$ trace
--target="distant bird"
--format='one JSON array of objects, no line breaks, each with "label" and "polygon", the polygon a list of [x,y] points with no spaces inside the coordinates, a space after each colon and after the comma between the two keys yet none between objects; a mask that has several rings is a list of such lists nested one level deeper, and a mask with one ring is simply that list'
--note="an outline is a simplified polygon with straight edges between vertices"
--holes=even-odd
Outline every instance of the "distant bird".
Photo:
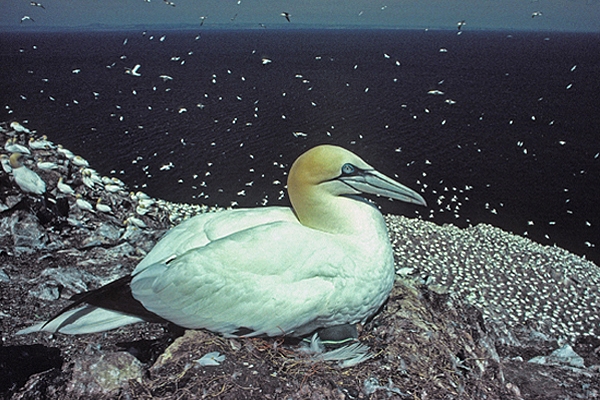
[{"label": "distant bird", "polygon": [[466,24],[465,20],[462,20],[457,23],[457,27],[459,31],[461,30],[462,26],[466,25]]},{"label": "distant bird", "polygon": [[264,57],[261,60],[262,64],[265,65],[266,65],[272,62],[272,60],[268,58]]},{"label": "distant bird", "polygon": [[5,154],[1,154],[0,157],[0,162],[3,170],[7,173],[11,173],[12,171],[12,169],[9,158],[10,157]]},{"label": "distant bird", "polygon": [[201,21],[200,24],[200,26],[203,26],[204,23],[207,18],[207,16],[201,16],[199,17]]},{"label": "distant bird", "polygon": [[41,195],[46,192],[46,185],[42,178],[38,174],[24,166],[20,160],[22,153],[14,153],[10,156],[9,160],[15,182],[24,192]]},{"label": "distant bird", "polygon": [[[288,175],[288,191],[292,207],[268,207],[230,210],[217,213],[204,213],[191,218],[169,231],[137,266],[132,273],[101,288],[84,294],[52,319],[22,330],[18,334],[43,331],[77,334],[103,331],[142,321],[169,321],[189,329],[206,329],[229,337],[280,336],[304,337],[313,333],[349,331],[347,336],[356,337],[354,325],[365,321],[378,310],[387,299],[395,281],[394,255],[384,218],[378,210],[362,198],[362,194],[371,194],[424,206],[426,202],[419,194],[379,172],[352,152],[336,146],[324,145],[309,149],[295,161]],[[126,222],[138,226],[132,216]]]},{"label": "distant bird", "polygon": [[29,139],[29,143],[28,143],[30,148],[36,150],[45,150],[52,149],[56,147],[51,141],[47,140],[47,136],[43,135],[40,139],[36,139],[32,137]]},{"label": "distant bird", "polygon": [[36,21],[32,18],[26,15],[21,18],[20,23],[22,23],[27,20],[31,20],[30,21],[34,22]]},{"label": "distant bird", "polygon": [[81,194],[77,194],[76,197],[76,206],[82,210],[83,210],[91,212],[95,212],[93,206],[89,202],[82,198]]},{"label": "distant bird", "polygon": [[531,16],[533,18],[538,17],[543,15],[542,12],[536,11],[537,12],[533,12]]},{"label": "distant bird", "polygon": [[31,131],[27,128],[22,125],[19,122],[15,121],[14,121],[10,123],[11,130],[12,129],[17,132],[22,133],[31,133]]},{"label": "distant bird", "polygon": [[89,162],[82,157],[77,155],[71,159],[71,161],[72,163],[77,166],[82,167],[89,167]]},{"label": "distant bird", "polygon": [[173,80],[173,78],[171,76],[167,75],[163,75],[165,74],[158,76],[164,81]]},{"label": "distant bird", "polygon": [[173,2],[168,0],[163,0],[166,5],[174,7],[177,5]]},{"label": "distant bird", "polygon": [[238,13],[237,13],[230,19],[233,23],[234,22],[238,15]]},{"label": "distant bird", "polygon": [[58,181],[57,186],[57,188],[61,193],[70,195],[74,195],[75,193],[74,189],[69,185],[63,182],[63,177],[61,176]]},{"label": "distant bird", "polygon": [[285,17],[288,22],[291,22],[290,18],[291,16],[291,14],[287,12],[282,12],[280,15],[284,17]]},{"label": "distant bird", "polygon": [[96,210],[97,210],[104,213],[113,214],[111,207],[105,204],[103,204],[101,203],[102,199],[100,198],[98,198],[96,205]]},{"label": "distant bird", "polygon": [[16,143],[17,138],[10,138],[5,142],[4,149],[8,152],[12,153],[31,154],[30,150],[26,147],[20,144]]},{"label": "distant bird", "polygon": [[140,64],[136,64],[133,68],[125,68],[125,73],[130,75],[138,77],[142,75],[138,72],[138,71],[141,66]]},{"label": "distant bird", "polygon": [[265,24],[263,23],[259,23],[259,26],[265,29],[267,28]]},{"label": "distant bird", "polygon": [[41,7],[39,8],[45,9],[45,8],[42,4],[37,2],[31,1],[30,4],[32,6]]}]

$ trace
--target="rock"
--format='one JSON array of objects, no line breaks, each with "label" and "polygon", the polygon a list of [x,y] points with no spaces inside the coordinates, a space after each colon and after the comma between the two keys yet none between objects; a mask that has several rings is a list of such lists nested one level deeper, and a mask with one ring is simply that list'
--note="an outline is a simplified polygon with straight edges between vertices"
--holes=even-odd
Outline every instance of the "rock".
[{"label": "rock", "polygon": [[573,349],[569,344],[565,344],[565,345],[558,349],[554,351],[548,356],[538,356],[533,358],[528,361],[530,363],[535,363],[545,365],[564,365],[579,368],[585,368],[584,359],[576,353]]},{"label": "rock", "polygon": [[92,274],[73,267],[64,267],[60,268],[47,268],[42,271],[39,276],[35,278],[34,282],[39,282],[38,285],[30,290],[30,295],[45,300],[57,300],[65,290],[70,298],[70,295],[87,291],[90,283],[99,283],[100,279],[96,276]]},{"label": "rock", "polygon": [[126,352],[102,352],[96,355],[84,356],[75,360],[72,369],[72,376],[66,387],[66,391],[73,397],[86,398],[94,397],[98,398],[117,395],[122,390],[127,390],[129,386],[129,381],[133,380],[138,382],[142,381],[143,370],[142,365],[135,357]]},{"label": "rock", "polygon": [[40,225],[36,218],[32,215],[23,211],[18,211],[0,221],[0,237],[10,235],[13,241],[13,250],[15,255],[30,254],[45,248],[45,244],[47,240],[45,229]]}]

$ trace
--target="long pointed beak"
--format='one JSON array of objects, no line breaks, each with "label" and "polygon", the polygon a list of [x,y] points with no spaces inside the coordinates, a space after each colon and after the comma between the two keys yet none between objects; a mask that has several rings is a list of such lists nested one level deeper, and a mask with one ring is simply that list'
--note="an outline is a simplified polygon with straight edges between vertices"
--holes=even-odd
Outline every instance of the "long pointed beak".
[{"label": "long pointed beak", "polygon": [[423,197],[411,189],[375,170],[363,170],[358,174],[347,176],[342,176],[337,178],[358,192],[372,194],[395,199],[423,206],[428,206]]}]

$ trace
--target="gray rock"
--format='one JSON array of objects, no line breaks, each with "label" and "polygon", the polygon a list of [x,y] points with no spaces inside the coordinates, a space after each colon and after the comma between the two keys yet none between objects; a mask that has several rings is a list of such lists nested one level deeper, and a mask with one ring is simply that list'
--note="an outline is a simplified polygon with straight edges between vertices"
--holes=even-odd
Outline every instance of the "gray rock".
[{"label": "gray rock", "polygon": [[141,363],[133,356],[126,352],[102,353],[101,354],[85,356],[74,360],[73,371],[71,379],[67,385],[67,391],[74,398],[88,398],[93,397],[97,398],[116,395],[122,390],[127,390],[129,386],[129,381],[133,380],[138,382],[142,381],[143,368]]},{"label": "gray rock", "polygon": [[0,221],[0,235],[4,236],[11,235],[13,242],[13,250],[16,255],[26,254],[30,254],[40,250],[44,250],[47,239],[45,230],[33,215],[20,211],[14,213]]}]

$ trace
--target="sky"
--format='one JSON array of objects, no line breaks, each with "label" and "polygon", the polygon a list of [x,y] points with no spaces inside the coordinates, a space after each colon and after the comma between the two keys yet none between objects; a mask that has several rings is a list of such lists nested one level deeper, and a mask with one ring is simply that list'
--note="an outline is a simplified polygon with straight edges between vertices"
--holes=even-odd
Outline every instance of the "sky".
[{"label": "sky", "polygon": [[[455,29],[458,21],[465,20],[466,24],[463,29],[480,30],[586,31],[591,32],[600,32],[600,0],[172,0],[173,7],[163,0],[38,0],[45,8],[29,4],[31,0],[0,0],[0,30],[32,30],[62,28],[136,28],[149,29],[160,26],[185,27],[199,27],[202,15],[206,17],[203,28],[245,28],[262,29],[261,24],[268,28],[392,28],[415,29]],[[282,11],[291,13],[290,23],[281,15]],[[532,17],[533,12],[541,12],[541,16]],[[33,18],[20,22],[25,15]]]}]

